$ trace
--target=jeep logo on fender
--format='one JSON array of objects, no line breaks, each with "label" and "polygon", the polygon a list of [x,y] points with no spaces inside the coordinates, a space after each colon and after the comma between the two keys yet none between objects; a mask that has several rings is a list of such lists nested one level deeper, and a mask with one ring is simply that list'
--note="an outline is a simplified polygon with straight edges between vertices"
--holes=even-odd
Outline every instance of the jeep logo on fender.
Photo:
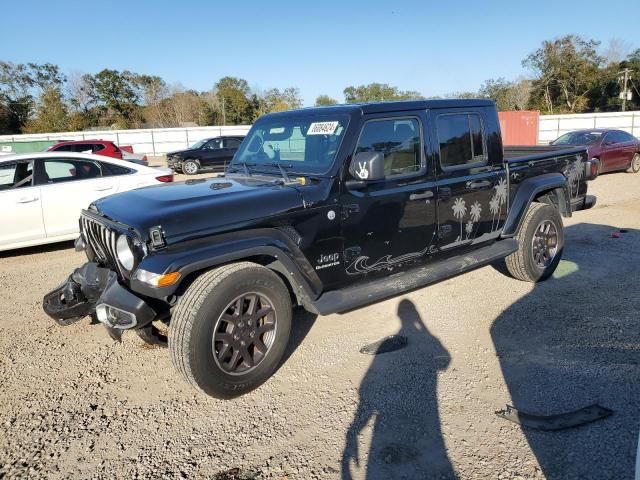
[{"label": "jeep logo on fender", "polygon": [[317,260],[315,269],[318,270],[339,265],[340,264],[339,257],[339,253],[326,254],[328,255],[321,254]]}]

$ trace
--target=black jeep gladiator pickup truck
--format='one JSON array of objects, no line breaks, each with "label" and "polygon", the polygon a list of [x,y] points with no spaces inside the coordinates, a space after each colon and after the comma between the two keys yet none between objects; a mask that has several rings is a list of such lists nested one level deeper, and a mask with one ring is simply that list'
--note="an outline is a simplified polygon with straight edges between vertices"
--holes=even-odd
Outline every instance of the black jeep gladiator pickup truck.
[{"label": "black jeep gladiator pickup truck", "polygon": [[504,259],[513,278],[535,282],[548,278],[559,263],[564,243],[562,216],[592,206],[596,199],[586,195],[587,181],[597,175],[598,166],[588,159],[586,148],[557,149],[545,147],[503,149],[495,103],[485,100],[429,100],[334,106],[276,113],[261,117],[253,126],[223,176],[144,188],[103,198],[82,212],[77,248],[85,251],[89,260],[43,299],[44,310],[63,326],[90,314],[106,326],[112,337],[119,339],[124,330],[135,329],[148,342],[161,341],[164,331],[175,367],[189,383],[212,396],[228,399],[258,387],[277,369],[288,341],[294,305],[322,315],[346,311]]}]

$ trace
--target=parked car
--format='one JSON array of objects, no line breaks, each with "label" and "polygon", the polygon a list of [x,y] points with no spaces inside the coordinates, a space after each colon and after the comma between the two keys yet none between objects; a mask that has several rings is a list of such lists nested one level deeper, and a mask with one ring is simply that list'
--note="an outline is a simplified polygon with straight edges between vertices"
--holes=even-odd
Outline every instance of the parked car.
[{"label": "parked car", "polygon": [[632,173],[640,173],[640,140],[625,131],[608,129],[587,129],[567,133],[550,143],[555,146],[587,146],[589,153],[589,158],[598,160],[601,173],[623,170]]},{"label": "parked car", "polygon": [[64,152],[48,152],[0,157],[0,226],[0,251],[73,239],[78,237],[79,229],[78,220],[82,209],[88,207],[90,203],[104,196],[140,187],[173,181],[173,173],[168,169],[155,169],[101,156]]},{"label": "parked car", "polygon": [[148,159],[146,155],[138,154],[133,152],[132,150],[130,151],[121,148],[122,158],[123,160],[145,166],[148,166]]},{"label": "parked car", "polygon": [[177,172],[182,172],[189,175],[197,174],[202,170],[223,171],[225,166],[229,164],[244,138],[243,136],[223,136],[200,140],[192,145],[189,149],[167,153],[167,163],[170,168]]},{"label": "parked car", "polygon": [[115,339],[131,328],[147,341],[162,341],[162,327],[151,322],[168,322],[168,344],[175,367],[190,384],[211,396],[226,398],[237,396],[259,386],[277,369],[289,339],[293,304],[322,315],[354,309],[504,259],[512,277],[534,283],[550,277],[560,261],[565,241],[562,216],[570,217],[573,210],[592,207],[596,199],[587,195],[587,180],[597,175],[597,167],[588,158],[585,146],[523,155],[503,148],[495,103],[487,100],[424,100],[315,108],[269,114],[257,119],[223,177],[183,182],[161,189],[141,189],[100,199],[82,213],[82,235],[77,244],[85,250],[88,260],[64,284],[45,295],[44,311],[64,326],[94,312]]}]

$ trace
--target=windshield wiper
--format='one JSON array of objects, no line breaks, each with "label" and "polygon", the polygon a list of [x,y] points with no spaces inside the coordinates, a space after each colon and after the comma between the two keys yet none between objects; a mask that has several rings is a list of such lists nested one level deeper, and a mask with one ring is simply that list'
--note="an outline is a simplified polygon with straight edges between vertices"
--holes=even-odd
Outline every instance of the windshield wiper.
[{"label": "windshield wiper", "polygon": [[253,163],[247,163],[246,161],[243,161],[239,162],[230,164],[230,168],[233,168],[233,171],[236,172],[238,171],[238,165],[239,163],[242,167],[243,171],[247,176],[252,176],[250,169],[247,167],[251,166],[255,166],[257,164]]},{"label": "windshield wiper", "polygon": [[289,169],[292,168],[292,165],[288,164],[287,165],[283,165],[277,162],[276,162],[269,164],[272,166],[277,166],[285,182],[285,184],[291,183],[291,181],[285,169],[285,167]]}]

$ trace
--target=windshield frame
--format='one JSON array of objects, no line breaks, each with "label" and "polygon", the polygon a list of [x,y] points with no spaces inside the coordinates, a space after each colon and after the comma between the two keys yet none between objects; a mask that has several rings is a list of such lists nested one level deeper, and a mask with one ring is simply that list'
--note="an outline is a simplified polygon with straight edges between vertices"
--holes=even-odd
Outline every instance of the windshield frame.
[{"label": "windshield frame", "polygon": [[[283,159],[266,162],[256,162],[246,159],[246,164],[251,172],[281,175],[277,164],[285,168],[287,173],[293,175],[316,176],[325,176],[331,173],[343,147],[351,121],[351,116],[346,112],[322,113],[300,110],[300,111],[279,113],[275,115],[266,115],[258,119],[253,125],[245,137],[228,166],[240,172],[244,170],[243,162],[239,160],[248,148],[255,130],[264,128],[265,124],[293,121],[294,122],[307,120],[312,123],[316,122],[339,121],[344,130],[337,144],[333,156],[324,167],[316,169],[305,167],[304,161],[288,161]],[[271,128],[277,128],[277,124]]]}]

